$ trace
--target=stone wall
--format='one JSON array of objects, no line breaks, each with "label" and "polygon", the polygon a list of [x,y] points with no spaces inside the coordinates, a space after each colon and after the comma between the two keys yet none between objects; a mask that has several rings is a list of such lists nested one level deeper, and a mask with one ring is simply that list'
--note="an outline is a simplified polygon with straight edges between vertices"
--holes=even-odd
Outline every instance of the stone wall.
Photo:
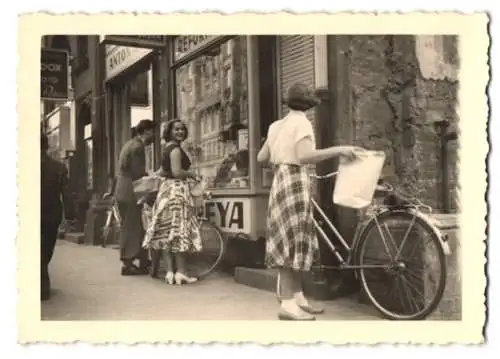
[{"label": "stone wall", "polygon": [[[433,122],[430,117],[449,120],[452,128],[458,128],[456,111],[458,82],[454,79],[436,79],[423,77],[417,56],[414,36],[391,36],[352,36],[350,44],[351,108],[350,129],[351,133],[344,133],[343,137],[351,139],[354,144],[374,150],[383,150],[387,156],[383,175],[400,189],[411,195],[416,196],[434,208],[440,208],[438,189],[441,173],[439,166],[439,142]],[[449,145],[450,196],[454,201],[457,183],[457,144],[454,140]],[[456,43],[447,42],[451,53],[447,56],[453,59],[453,45],[456,53]]]},{"label": "stone wall", "polygon": [[[442,173],[440,166],[439,140],[434,124],[436,120],[448,120],[452,131],[458,130],[458,117],[456,112],[458,84],[456,75],[458,64],[456,42],[449,38],[445,41],[441,39],[442,57],[437,59],[435,55],[431,60],[441,62],[440,66],[445,66],[444,71],[428,71],[436,65],[427,63],[426,55],[433,56],[433,51],[420,51],[421,40],[413,36],[352,36],[349,49],[350,69],[350,85],[351,89],[349,126],[343,126],[342,130],[346,143],[350,143],[374,150],[380,150],[386,153],[386,162],[383,172],[383,177],[390,181],[395,187],[411,196],[415,196],[438,211],[441,207],[439,189]],[[448,269],[447,285],[443,300],[433,317],[439,319],[460,319],[461,303],[460,240],[457,235],[459,231],[455,225],[444,230],[449,233],[452,253],[448,260]],[[456,193],[458,172],[457,141],[452,141],[448,145],[449,192],[453,209],[457,209]],[[347,221],[349,224],[341,223],[341,231],[350,233],[359,221]],[[341,209],[343,217],[356,216],[355,210]],[[358,219],[362,221],[366,219],[365,214],[358,214]]]}]

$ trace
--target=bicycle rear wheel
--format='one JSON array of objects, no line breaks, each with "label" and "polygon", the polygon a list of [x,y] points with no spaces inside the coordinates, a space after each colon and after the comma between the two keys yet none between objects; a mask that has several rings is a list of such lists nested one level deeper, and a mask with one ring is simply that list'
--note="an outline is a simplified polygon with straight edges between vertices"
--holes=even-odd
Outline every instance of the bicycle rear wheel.
[{"label": "bicycle rear wheel", "polygon": [[[360,237],[357,257],[360,267],[359,274],[364,293],[376,308],[384,317],[394,320],[419,320],[424,319],[434,311],[442,298],[446,283],[446,259],[440,240],[427,222],[409,212],[399,211],[389,211],[381,214],[365,228]],[[378,265],[377,269],[363,266]],[[430,266],[434,267],[429,271],[425,271]]]},{"label": "bicycle rear wheel", "polygon": [[186,260],[188,275],[197,278],[200,280],[208,276],[216,270],[223,257],[225,247],[223,237],[221,232],[217,226],[207,220],[201,220],[200,227],[199,227],[202,243],[202,248],[201,252],[193,253],[188,253]]}]

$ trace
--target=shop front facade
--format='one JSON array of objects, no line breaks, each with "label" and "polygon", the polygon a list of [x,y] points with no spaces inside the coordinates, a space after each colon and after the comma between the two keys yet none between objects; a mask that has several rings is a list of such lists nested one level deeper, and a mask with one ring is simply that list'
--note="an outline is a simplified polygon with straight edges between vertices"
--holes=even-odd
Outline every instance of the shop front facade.
[{"label": "shop front facade", "polygon": [[[98,96],[104,100],[101,127],[102,158],[92,157],[105,164],[94,165],[93,177],[106,177],[92,182],[109,183],[116,175],[119,152],[126,141],[132,137],[134,125],[143,118],[153,119],[162,130],[170,119],[180,119],[187,124],[189,135],[183,145],[191,158],[195,170],[208,179],[213,199],[206,204],[206,214],[226,233],[229,244],[240,243],[250,244],[252,255],[245,260],[239,259],[234,262],[257,267],[263,262],[268,195],[272,180],[272,170],[257,163],[256,158],[271,123],[285,115],[287,110],[282,101],[291,83],[301,82],[315,88],[322,99],[321,105],[307,114],[315,129],[318,147],[347,144],[354,144],[373,149],[382,149],[389,154],[384,174],[401,182],[412,163],[399,160],[404,153],[417,152],[403,149],[396,155],[390,151],[409,134],[393,132],[394,113],[381,88],[390,88],[400,74],[386,61],[391,45],[395,52],[413,54],[412,76],[419,79],[416,38],[353,36],[298,35],[284,36],[217,36],[191,35],[186,36],[164,36],[157,47],[104,45],[103,93]],[[336,208],[331,202],[333,181],[314,183],[314,193],[346,237],[351,238],[359,218],[354,211]],[[162,143],[159,130],[156,141],[147,152],[148,172],[159,168]],[[310,169],[321,174],[336,169],[336,161],[327,161]],[[412,127],[413,148],[418,147],[424,132]],[[424,173],[415,182],[430,192],[436,188],[428,183]],[[405,104],[407,100],[393,98],[393,103]],[[235,257],[248,255],[241,248]],[[433,167],[422,157],[422,166]],[[433,154],[437,150],[425,145]],[[409,59],[398,58],[401,64]],[[414,85],[412,94],[418,94]],[[455,105],[451,98],[449,105]]]},{"label": "shop front facade", "polygon": [[188,125],[189,136],[183,145],[193,161],[195,169],[208,180],[213,199],[206,204],[206,213],[227,235],[229,248],[233,242],[254,242],[255,256],[247,261],[248,266],[262,264],[264,253],[262,243],[265,238],[268,194],[272,179],[270,170],[259,165],[255,159],[270,124],[284,114],[285,109],[281,104],[282,96],[293,82],[300,81],[314,87],[314,36],[178,36],[169,38],[170,60],[168,77],[171,82],[172,99],[169,104],[167,119],[179,118]]}]

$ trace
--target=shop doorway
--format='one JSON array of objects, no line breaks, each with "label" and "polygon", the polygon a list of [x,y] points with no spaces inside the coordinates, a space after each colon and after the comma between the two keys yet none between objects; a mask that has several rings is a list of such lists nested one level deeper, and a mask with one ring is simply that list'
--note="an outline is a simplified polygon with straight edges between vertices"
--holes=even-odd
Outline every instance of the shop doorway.
[{"label": "shop doorway", "polygon": [[[154,116],[153,105],[153,90],[152,85],[153,83],[152,68],[151,64],[149,67],[135,75],[130,84],[128,94],[128,100],[130,115],[130,136],[132,137],[136,135],[135,127],[141,120],[146,119],[153,120]],[[154,144],[146,145],[146,172],[151,173],[155,171],[155,151]]]},{"label": "shop doorway", "polygon": [[[153,97],[153,67],[150,61],[148,63],[140,67],[133,73],[123,77],[118,81],[114,81],[109,86],[108,98],[109,100],[108,117],[110,120],[110,130],[108,134],[111,155],[111,176],[116,176],[118,171],[118,164],[120,152],[126,142],[132,138],[135,134],[135,127],[142,119],[156,120]],[[153,144],[146,148],[146,170],[149,172],[154,171],[155,163],[155,145]]]}]

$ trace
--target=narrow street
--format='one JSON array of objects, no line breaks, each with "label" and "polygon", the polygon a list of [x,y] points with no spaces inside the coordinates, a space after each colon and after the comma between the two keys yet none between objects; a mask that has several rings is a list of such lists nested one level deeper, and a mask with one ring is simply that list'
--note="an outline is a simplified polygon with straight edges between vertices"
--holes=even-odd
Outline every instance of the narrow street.
[{"label": "narrow street", "polygon": [[[196,284],[187,286],[169,286],[160,280],[154,280],[147,276],[131,277],[121,277],[120,272],[120,265],[117,251],[113,249],[82,245],[60,240],[57,245],[50,269],[52,285],[55,290],[51,300],[41,304],[42,320],[233,320],[277,320],[278,304],[273,293],[256,289],[235,283],[232,277],[226,274],[215,274]],[[317,320],[376,320],[380,318],[371,306],[359,304],[355,299],[345,298],[320,304],[325,307],[325,314],[318,316]]]}]

